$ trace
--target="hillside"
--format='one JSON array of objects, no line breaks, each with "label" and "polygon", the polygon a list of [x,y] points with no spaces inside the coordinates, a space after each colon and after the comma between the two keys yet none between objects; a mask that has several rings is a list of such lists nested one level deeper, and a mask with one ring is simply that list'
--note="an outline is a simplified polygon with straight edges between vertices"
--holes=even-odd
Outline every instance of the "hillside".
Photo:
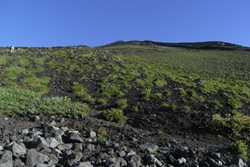
[{"label": "hillside", "polygon": [[[118,41],[107,45],[95,47],[82,46],[54,47],[50,48],[38,47],[31,48],[25,47],[16,47],[14,52],[10,53],[10,48],[0,48],[0,64],[1,68],[0,79],[0,112],[2,116],[9,116],[15,118],[21,117],[28,121],[31,115],[42,115],[50,120],[49,115],[71,118],[71,115],[86,117],[90,116],[100,120],[108,121],[111,123],[93,125],[97,129],[104,128],[110,136],[110,140],[116,140],[114,136],[117,132],[117,127],[131,127],[152,135],[144,141],[162,143],[171,136],[183,142],[187,140],[190,147],[197,147],[197,142],[201,146],[210,145],[211,148],[225,153],[229,151],[231,156],[241,155],[246,160],[250,153],[249,145],[250,119],[250,48],[244,47],[234,44],[223,42],[173,43],[169,43],[150,41]],[[78,121],[69,123],[71,127],[77,130],[81,125]],[[167,161],[159,154],[159,160]]]}]

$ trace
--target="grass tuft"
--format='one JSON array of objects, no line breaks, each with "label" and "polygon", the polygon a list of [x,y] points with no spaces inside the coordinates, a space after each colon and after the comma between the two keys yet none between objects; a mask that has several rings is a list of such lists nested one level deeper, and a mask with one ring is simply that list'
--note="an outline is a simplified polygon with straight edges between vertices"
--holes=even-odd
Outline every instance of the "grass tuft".
[{"label": "grass tuft", "polygon": [[127,103],[127,99],[119,99],[117,102],[117,107],[121,109],[125,109],[128,105]]},{"label": "grass tuft", "polygon": [[105,119],[112,122],[116,122],[120,123],[124,122],[127,118],[123,113],[123,111],[119,109],[112,108],[108,110],[105,110],[102,112],[104,117],[105,117]]},{"label": "grass tuft", "polygon": [[248,145],[244,142],[240,140],[237,140],[232,143],[231,144],[231,149],[235,152],[241,156],[246,160],[248,159],[247,154],[247,149]]}]

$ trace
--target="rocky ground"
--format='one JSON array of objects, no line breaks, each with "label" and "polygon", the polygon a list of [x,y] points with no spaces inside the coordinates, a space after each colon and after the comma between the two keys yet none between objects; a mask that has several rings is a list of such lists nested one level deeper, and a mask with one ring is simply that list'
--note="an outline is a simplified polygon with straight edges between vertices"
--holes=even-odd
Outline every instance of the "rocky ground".
[{"label": "rocky ground", "polygon": [[63,118],[54,116],[47,117],[43,116],[32,116],[14,117],[0,116],[0,167],[9,167],[14,166],[19,167],[23,166],[34,167],[61,166],[82,167],[101,166],[112,167],[129,166],[133,167],[152,166],[156,167],[167,166],[243,166],[247,166],[250,164],[231,152],[228,145],[231,142],[226,138],[218,138],[217,136],[207,133],[186,131],[183,129],[170,129],[163,134],[159,134],[156,130],[151,130],[151,124],[145,120],[138,121],[138,127],[143,124],[142,128],[138,128],[134,127],[128,123],[120,124],[111,123],[103,120],[98,111],[92,111],[90,115],[79,117],[72,117],[68,116]]}]

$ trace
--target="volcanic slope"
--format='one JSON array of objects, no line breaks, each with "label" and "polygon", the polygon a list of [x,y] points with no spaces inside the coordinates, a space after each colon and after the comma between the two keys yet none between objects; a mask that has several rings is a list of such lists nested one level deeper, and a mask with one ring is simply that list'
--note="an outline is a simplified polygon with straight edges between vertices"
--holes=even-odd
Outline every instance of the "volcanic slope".
[{"label": "volcanic slope", "polygon": [[[249,81],[250,75],[250,53],[249,48],[227,43],[219,42],[170,44],[150,41],[133,41],[127,42],[119,41],[114,43],[98,47],[78,46],[45,48],[41,47],[37,48],[17,47],[12,54],[9,48],[0,48],[0,60],[1,70],[0,77],[1,91],[0,100],[1,104],[0,109],[0,114],[16,117],[25,117],[29,115],[57,115],[63,117],[71,115],[91,115],[101,120],[113,121],[113,126],[123,126],[127,125],[150,132],[153,136],[152,140],[164,141],[164,136],[175,136],[179,138],[194,138],[202,141],[206,144],[211,143],[246,158],[249,154],[249,147],[241,152],[236,149],[232,149],[232,143],[241,142],[245,145],[249,145],[250,117],[250,85]],[[107,126],[107,132],[113,127]]]}]

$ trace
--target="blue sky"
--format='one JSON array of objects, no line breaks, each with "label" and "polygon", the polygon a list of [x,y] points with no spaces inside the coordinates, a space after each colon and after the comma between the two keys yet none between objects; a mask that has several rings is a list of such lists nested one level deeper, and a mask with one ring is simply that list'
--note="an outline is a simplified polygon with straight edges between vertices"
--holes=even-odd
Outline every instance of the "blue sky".
[{"label": "blue sky", "polygon": [[250,47],[250,0],[0,0],[0,46],[44,46],[48,47],[55,46],[63,46],[80,45],[97,46],[107,44],[119,40],[153,40],[163,42],[187,42],[210,41],[224,41]]}]

